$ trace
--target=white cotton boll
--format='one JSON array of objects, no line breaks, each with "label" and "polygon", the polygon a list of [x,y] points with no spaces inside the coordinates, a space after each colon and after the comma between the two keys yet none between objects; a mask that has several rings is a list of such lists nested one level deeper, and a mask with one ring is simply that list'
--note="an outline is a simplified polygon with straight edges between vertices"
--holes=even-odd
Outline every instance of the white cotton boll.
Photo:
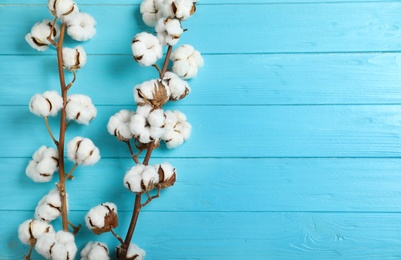
[{"label": "white cotton boll", "polygon": [[157,184],[159,181],[159,176],[154,166],[146,166],[142,174],[142,180],[147,190],[149,190],[153,189],[153,184]]},{"label": "white cotton boll", "polygon": [[117,206],[113,203],[107,202],[99,205],[89,210],[85,217],[85,221],[88,228],[96,234],[100,234],[105,232],[109,232],[113,228],[117,227],[118,223],[117,210]]},{"label": "white cotton boll", "polygon": [[146,165],[139,164],[134,166],[126,173],[126,174],[124,178],[124,186],[133,192],[139,193],[143,191],[142,186],[141,188],[142,174],[143,170],[144,172],[145,166]]},{"label": "white cotton boll", "polygon": [[156,140],[162,137],[164,133],[164,128],[160,127],[150,127],[149,130],[150,137],[152,140]]},{"label": "white cotton boll", "polygon": [[36,182],[49,182],[52,178],[54,172],[58,170],[58,155],[57,151],[53,148],[49,148],[45,146],[42,146],[33,154],[32,159],[29,163],[26,169],[26,175]]},{"label": "white cotton boll", "polygon": [[76,241],[75,240],[75,238],[73,234],[69,232],[65,231],[58,231],[56,234],[56,238],[58,243],[65,244]]},{"label": "white cotton boll", "polygon": [[146,123],[146,119],[141,115],[140,114],[137,114],[133,115],[129,124],[129,128],[131,133],[135,136],[138,136],[144,131]]},{"label": "white cotton boll", "polygon": [[164,111],[161,109],[156,109],[149,113],[149,114],[147,118],[148,123],[153,127],[162,127],[164,124],[165,118]]},{"label": "white cotton boll", "polygon": [[89,96],[78,94],[73,94],[69,96],[68,96],[66,108],[67,119],[76,121],[77,123],[82,124],[88,125],[96,116],[97,115],[97,111],[95,107],[92,102],[91,98]]},{"label": "white cotton boll", "polygon": [[41,22],[39,22],[35,23],[31,30],[31,32],[26,35],[25,38],[31,47],[39,51],[43,51],[47,50],[49,45],[51,44],[47,38],[49,35],[53,41],[59,37],[60,29],[60,28],[56,23],[52,29],[52,21],[46,19]]},{"label": "white cotton boll", "polygon": [[162,45],[166,45],[173,46],[177,43],[180,38],[180,37],[183,32],[180,21],[177,19],[165,18],[159,19],[155,28],[159,41]]},{"label": "white cotton boll", "polygon": [[135,244],[131,243],[127,251],[127,259],[131,258],[132,257],[136,257],[135,260],[143,260],[146,255],[146,252],[138,246]]},{"label": "white cotton boll", "polygon": [[69,48],[65,47],[62,51],[63,55],[63,65],[66,69],[71,71],[80,69],[81,68],[85,66],[87,58],[86,53],[83,47],[79,46],[75,48]]},{"label": "white cotton boll", "polygon": [[50,233],[52,234],[45,234],[40,236],[37,240],[35,247],[37,253],[41,255],[47,259],[51,259],[51,255],[52,249],[57,242],[56,239],[55,233]]},{"label": "white cotton boll", "polygon": [[170,90],[170,100],[175,101],[179,100],[183,98],[190,93],[190,89],[189,85],[186,81],[181,79],[179,76],[172,72],[166,72],[164,77],[163,80],[169,88]]},{"label": "white cotton boll", "polygon": [[99,242],[88,242],[87,244],[81,252],[81,260],[106,260],[110,259],[108,254],[109,252],[107,245],[103,243]]},{"label": "white cotton boll", "polygon": [[56,16],[62,20],[63,21],[68,23],[73,17],[74,15],[75,14],[79,12],[79,9],[76,3],[72,0],[57,0],[54,6],[55,6],[55,10]]},{"label": "white cotton boll", "polygon": [[140,143],[146,144],[144,143],[149,143],[154,140],[151,135],[150,129],[151,128],[147,127],[143,129],[138,138]]},{"label": "white cotton boll", "polygon": [[193,78],[197,75],[199,68],[204,65],[204,61],[199,51],[195,50],[192,46],[184,44],[178,48],[173,51],[171,55],[171,59],[173,62],[173,72],[177,74],[177,75],[186,79]]},{"label": "white cotton boll", "polygon": [[72,15],[71,16],[67,25],[67,34],[71,36],[74,40],[81,41],[85,41],[90,39],[96,34],[96,30],[95,28],[96,22],[94,18],[90,15],[86,13],[80,12],[79,12]]},{"label": "white cotton boll", "polygon": [[43,175],[51,176],[55,173],[54,172],[58,170],[58,162],[55,158],[51,157],[44,157],[37,165],[37,171]]},{"label": "white cotton boll", "polygon": [[176,172],[176,170],[171,164],[167,163],[163,163],[159,166],[163,169],[164,174],[164,178],[163,181],[165,181],[172,177]]},{"label": "white cotton boll", "polygon": [[107,127],[108,132],[112,135],[116,136],[120,141],[126,141],[131,139],[133,134],[131,133],[130,126],[131,118],[135,115],[134,111],[125,110],[121,110],[110,118]]},{"label": "white cotton boll", "polygon": [[138,106],[148,105],[152,107],[156,107],[156,108],[160,107],[168,101],[170,97],[170,92],[169,88],[165,84],[165,82],[158,79],[154,79],[152,80],[146,81],[142,83],[135,86],[133,91],[134,95],[134,99]]},{"label": "white cotton boll", "polygon": [[165,139],[166,147],[169,149],[175,148],[183,144],[184,140],[183,136],[181,134],[174,131],[173,130],[170,134],[165,136],[164,138],[167,138]]},{"label": "white cotton boll", "polygon": [[187,0],[164,0],[163,6],[163,12],[165,16],[172,18],[176,18],[180,20],[185,20],[192,16],[193,14],[196,10],[196,5],[195,5],[197,1]]},{"label": "white cotton boll", "polygon": [[49,46],[50,45],[39,42],[33,37],[31,33],[29,33],[25,35],[25,39],[28,44],[34,49],[42,52],[47,50]]},{"label": "white cotton boll", "polygon": [[90,210],[85,217],[86,224],[89,229],[93,229],[95,227],[101,228],[104,226],[105,222],[105,215],[109,212],[108,209],[99,205],[91,209]]},{"label": "white cotton boll", "polygon": [[37,207],[36,206],[35,213],[35,218],[38,219],[48,222],[52,221],[61,216],[61,211],[60,213],[59,209],[51,207],[49,204],[44,204]]},{"label": "white cotton boll", "polygon": [[157,37],[147,32],[143,32],[138,34],[134,37],[131,47],[135,59],[140,65],[145,66],[150,66],[156,63],[156,61],[162,57],[162,46],[159,41]]},{"label": "white cotton boll", "polygon": [[99,150],[93,143],[90,139],[81,137],[77,137],[73,138],[67,145],[67,153],[68,159],[77,164],[84,165],[84,166],[93,165],[98,162],[100,158],[100,154]]},{"label": "white cotton boll", "polygon": [[46,233],[50,234],[54,234],[55,232],[53,226],[46,222],[39,220],[28,219],[21,224],[18,229],[18,237],[21,242],[25,244],[30,244],[30,239],[33,238],[37,239],[39,237]]},{"label": "white cotton boll", "polygon": [[163,17],[163,12],[161,9],[161,7],[163,0],[143,0],[140,6],[140,13],[142,14],[142,18],[145,24],[151,27],[155,26],[159,18]]},{"label": "white cotton boll", "polygon": [[134,95],[134,99],[136,103],[141,103],[145,100],[144,99],[148,100],[152,100],[153,99],[155,87],[157,83],[157,80],[153,80],[146,81],[142,83],[135,86],[133,90]]},{"label": "white cotton boll", "polygon": [[29,106],[30,112],[38,116],[44,117],[57,115],[57,114],[63,106],[63,102],[62,98],[58,93],[57,91],[47,91],[42,94],[36,94],[31,98]]},{"label": "white cotton boll", "polygon": [[192,127],[190,123],[186,122],[185,122],[181,124],[181,129],[180,127],[179,131],[186,142],[189,138],[191,133]]},{"label": "white cotton boll", "polygon": [[135,113],[140,115],[145,118],[147,118],[152,110],[153,109],[152,107],[148,105],[143,105],[145,106],[141,106],[137,107],[137,109]]},{"label": "white cotton boll", "polygon": [[165,131],[162,137],[166,144],[167,148],[172,149],[170,148],[175,148],[182,144],[186,140],[189,138],[191,130],[191,125],[187,121],[185,114],[177,110],[172,111],[168,110],[165,113],[166,116]]}]

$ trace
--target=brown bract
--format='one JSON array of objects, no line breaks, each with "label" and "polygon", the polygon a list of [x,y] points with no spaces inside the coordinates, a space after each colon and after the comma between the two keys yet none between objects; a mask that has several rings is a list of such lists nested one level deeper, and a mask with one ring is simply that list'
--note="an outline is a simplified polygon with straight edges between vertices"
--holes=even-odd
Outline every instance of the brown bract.
[{"label": "brown bract", "polygon": [[156,109],[160,108],[169,100],[169,96],[167,91],[167,87],[163,84],[161,80],[157,80],[157,83],[154,84],[153,96],[151,99],[146,97],[140,90],[141,89],[137,89],[138,95],[143,101],[138,103],[139,106],[149,105]]},{"label": "brown bract", "polygon": [[110,209],[107,205],[102,205],[108,208],[109,212],[109,213],[106,214],[104,218],[104,223],[105,223],[103,227],[97,227],[92,224],[91,220],[89,220],[90,223],[94,228],[91,230],[97,235],[107,232],[110,232],[112,229],[117,227],[118,225],[118,216],[115,212],[114,209]]}]

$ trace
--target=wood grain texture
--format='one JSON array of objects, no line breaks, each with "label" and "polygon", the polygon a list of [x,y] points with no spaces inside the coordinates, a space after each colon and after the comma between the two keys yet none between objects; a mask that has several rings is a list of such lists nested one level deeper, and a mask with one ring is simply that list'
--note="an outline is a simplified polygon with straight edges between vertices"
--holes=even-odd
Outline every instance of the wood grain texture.
[{"label": "wood grain texture", "polygon": [[[200,9],[198,14],[183,25],[191,30],[182,37],[181,43],[191,43],[203,53],[253,53],[334,52],[354,52],[395,51],[401,48],[401,21],[398,16],[401,11],[401,3],[384,3],[348,3],[336,4],[332,3],[311,5],[300,4],[254,5],[245,5],[246,9],[239,5],[207,5]],[[97,27],[101,28],[94,39],[84,44],[89,54],[131,54],[130,43],[137,32],[151,29],[143,24],[139,11],[139,7],[123,6],[95,6],[87,6],[83,11],[90,12],[97,20]],[[6,6],[0,6],[0,16],[3,20],[0,24],[0,54],[37,54],[22,39],[27,34],[34,23],[42,19],[51,17],[44,6]],[[19,16],[21,25],[12,30],[7,28],[15,28],[13,18]],[[236,22],[226,18],[236,13]],[[250,39],[255,39],[255,35],[261,38],[250,43]],[[114,28],[125,28],[118,31]],[[216,17],[217,21],[209,18]],[[107,10],[107,15],[102,14]]]}]

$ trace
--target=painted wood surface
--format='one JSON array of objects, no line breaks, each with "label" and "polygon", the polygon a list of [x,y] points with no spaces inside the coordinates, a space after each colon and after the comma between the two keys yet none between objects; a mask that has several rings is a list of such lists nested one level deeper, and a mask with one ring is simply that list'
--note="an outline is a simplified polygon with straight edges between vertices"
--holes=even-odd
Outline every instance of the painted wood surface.
[{"label": "painted wood surface", "polygon": [[[159,149],[151,161],[155,163],[168,161],[177,167],[179,177],[175,186],[163,192],[161,197],[147,206],[140,218],[134,241],[146,249],[149,259],[401,259],[401,159],[401,5],[401,1],[337,0],[330,1],[314,0],[203,0],[199,2],[197,14],[185,24],[189,29],[180,42],[192,44],[204,54],[206,64],[197,78],[190,82],[192,92],[186,99],[169,105],[168,109],[181,109],[194,127],[190,141],[176,150]],[[140,21],[138,0],[77,0],[82,10],[91,13],[97,20],[98,33],[92,41],[83,44],[89,54],[87,66],[78,74],[78,80],[71,92],[90,95],[98,109],[98,116],[89,127],[70,125],[68,138],[78,135],[90,137],[99,147],[103,158],[95,167],[77,168],[75,181],[68,183],[73,222],[82,223],[88,208],[105,201],[116,201],[120,212],[120,226],[117,230],[121,236],[127,227],[134,196],[122,187],[122,176],[133,164],[128,158],[127,148],[107,133],[106,126],[109,117],[122,108],[135,109],[132,97],[132,86],[158,75],[154,69],[141,67],[134,62],[130,53],[130,42],[135,34],[143,30],[152,31]],[[43,0],[0,0],[0,170],[0,229],[0,259],[19,259],[29,249],[17,241],[17,226],[31,216],[38,201],[54,184],[35,184],[25,176],[24,171],[31,155],[41,144],[52,145],[42,119],[30,114],[27,105],[32,94],[58,88],[54,49],[44,53],[36,53],[22,40],[34,22],[50,17]],[[99,239],[114,247],[117,241],[107,235],[96,237],[84,228],[77,238],[80,249],[87,240]],[[75,46],[71,40],[66,45]]]}]

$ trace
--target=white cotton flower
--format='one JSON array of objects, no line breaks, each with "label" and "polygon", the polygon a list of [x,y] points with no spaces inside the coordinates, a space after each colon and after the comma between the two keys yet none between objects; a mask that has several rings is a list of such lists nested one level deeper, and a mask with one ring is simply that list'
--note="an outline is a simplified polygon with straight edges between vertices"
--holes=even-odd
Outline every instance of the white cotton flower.
[{"label": "white cotton flower", "polygon": [[132,134],[129,128],[129,125],[132,117],[135,113],[134,111],[126,110],[121,110],[110,118],[107,126],[108,132],[112,135],[116,136],[120,141],[126,141],[131,139],[133,135]]},{"label": "white cotton flower", "polygon": [[31,47],[39,51],[44,51],[48,49],[48,46],[52,43],[48,41],[47,37],[50,36],[52,40],[54,40],[58,38],[60,33],[60,28],[56,23],[52,29],[52,21],[46,19],[41,22],[39,22],[35,23],[31,30],[31,32],[26,35],[25,38]]},{"label": "white cotton flower", "polygon": [[170,96],[170,89],[166,86],[165,82],[158,79],[154,79],[152,80],[146,81],[142,83],[135,86],[133,90],[134,98],[135,102],[140,106],[146,105],[150,105],[154,107],[159,108],[169,100]]},{"label": "white cotton flower", "polygon": [[134,58],[140,65],[145,66],[150,66],[156,63],[158,59],[162,58],[162,46],[159,41],[157,37],[149,33],[145,32],[141,32],[135,36],[132,42],[131,46]]},{"label": "white cotton flower", "polygon": [[62,51],[63,55],[63,65],[66,69],[71,71],[80,69],[81,68],[85,66],[87,58],[86,53],[83,47],[79,46],[75,48],[69,48],[65,47]]},{"label": "white cotton flower", "polygon": [[31,219],[28,219],[21,224],[18,229],[18,237],[21,242],[28,245],[35,239],[36,239],[46,233],[53,234],[55,233],[53,226],[48,223],[44,221]]},{"label": "white cotton flower", "polygon": [[204,65],[204,61],[199,51],[195,50],[191,45],[184,44],[173,51],[170,58],[173,62],[173,72],[179,76],[185,79],[193,78],[197,75],[199,68]]},{"label": "white cotton flower", "polygon": [[165,141],[167,148],[172,149],[170,148],[175,148],[181,145],[185,141],[189,139],[192,126],[188,123],[185,114],[177,110],[172,111],[169,110],[165,111],[166,118],[165,122],[164,133],[161,139]]},{"label": "white cotton flower", "polygon": [[163,0],[143,0],[140,6],[140,11],[142,15],[142,18],[145,24],[151,27],[154,27],[159,19],[163,17],[163,12],[161,8]]},{"label": "white cotton flower", "polygon": [[99,205],[89,210],[85,217],[85,221],[88,228],[96,234],[100,234],[102,233],[111,231],[111,229],[116,228],[118,225],[117,206],[113,203],[107,202]]},{"label": "white cotton flower", "polygon": [[45,146],[41,146],[33,155],[26,169],[26,175],[34,181],[37,182],[48,182],[52,180],[53,175],[58,169],[58,151],[53,148],[49,148]]},{"label": "white cotton flower", "polygon": [[53,116],[57,115],[57,114],[63,106],[63,100],[62,98],[57,91],[47,91],[42,94],[36,94],[31,98],[29,106],[30,111],[34,114],[42,117]]},{"label": "white cotton flower", "polygon": [[163,81],[170,91],[170,100],[173,101],[181,100],[182,99],[189,94],[191,90],[189,84],[184,80],[179,77],[179,76],[172,72],[166,72]]},{"label": "white cotton flower", "polygon": [[[52,189],[51,191],[40,200],[35,210],[35,218],[42,220],[47,222],[52,221],[60,216],[61,216],[61,208],[62,204],[59,192],[57,189]],[[67,203],[67,211],[68,209],[68,201]]]},{"label": "white cotton flower", "polygon": [[162,7],[163,9],[164,16],[181,20],[185,20],[187,19],[195,13],[196,9],[196,2],[198,1],[188,0],[164,0]]},{"label": "white cotton flower", "polygon": [[80,11],[76,3],[72,0],[48,0],[48,8],[52,15],[57,17],[61,19],[61,20],[65,22],[69,22],[73,15]]},{"label": "white cotton flower", "polygon": [[165,118],[164,113],[162,109],[152,109],[152,107],[147,105],[143,106],[140,106],[132,117],[129,126],[131,132],[134,137],[137,138],[140,143],[148,143],[155,140],[161,138],[164,133],[164,122]]},{"label": "white cotton flower", "polygon": [[77,252],[77,247],[75,243],[75,238],[73,234],[69,232],[63,231],[59,231],[55,234],[46,234],[39,237],[36,244],[35,248],[38,253],[47,259],[60,260],[69,260],[74,258]]},{"label": "white cotton flower", "polygon": [[100,158],[100,154],[99,150],[93,143],[90,139],[77,136],[70,141],[69,141],[67,145],[67,153],[68,159],[77,164],[86,166],[91,165],[93,165],[98,162]]},{"label": "white cotton flower", "polygon": [[81,252],[81,260],[106,260],[110,259],[108,254],[110,253],[106,244],[101,242],[88,242]]},{"label": "white cotton flower", "polygon": [[96,22],[94,18],[90,15],[86,13],[80,12],[73,14],[67,25],[67,34],[71,36],[74,40],[81,41],[86,41],[92,38],[96,33],[96,27],[95,29]]},{"label": "white cotton flower", "polygon": [[177,43],[180,38],[180,37],[183,32],[183,30],[181,26],[181,22],[177,19],[167,18],[163,18],[158,20],[158,22],[155,28],[159,41],[162,45],[166,45],[173,46]]},{"label": "white cotton flower", "polygon": [[97,113],[97,111],[95,107],[92,102],[91,98],[89,96],[78,94],[73,94],[68,96],[67,101],[66,109],[67,119],[76,121],[77,123],[82,124],[88,125],[90,121],[91,121],[96,117]]}]

